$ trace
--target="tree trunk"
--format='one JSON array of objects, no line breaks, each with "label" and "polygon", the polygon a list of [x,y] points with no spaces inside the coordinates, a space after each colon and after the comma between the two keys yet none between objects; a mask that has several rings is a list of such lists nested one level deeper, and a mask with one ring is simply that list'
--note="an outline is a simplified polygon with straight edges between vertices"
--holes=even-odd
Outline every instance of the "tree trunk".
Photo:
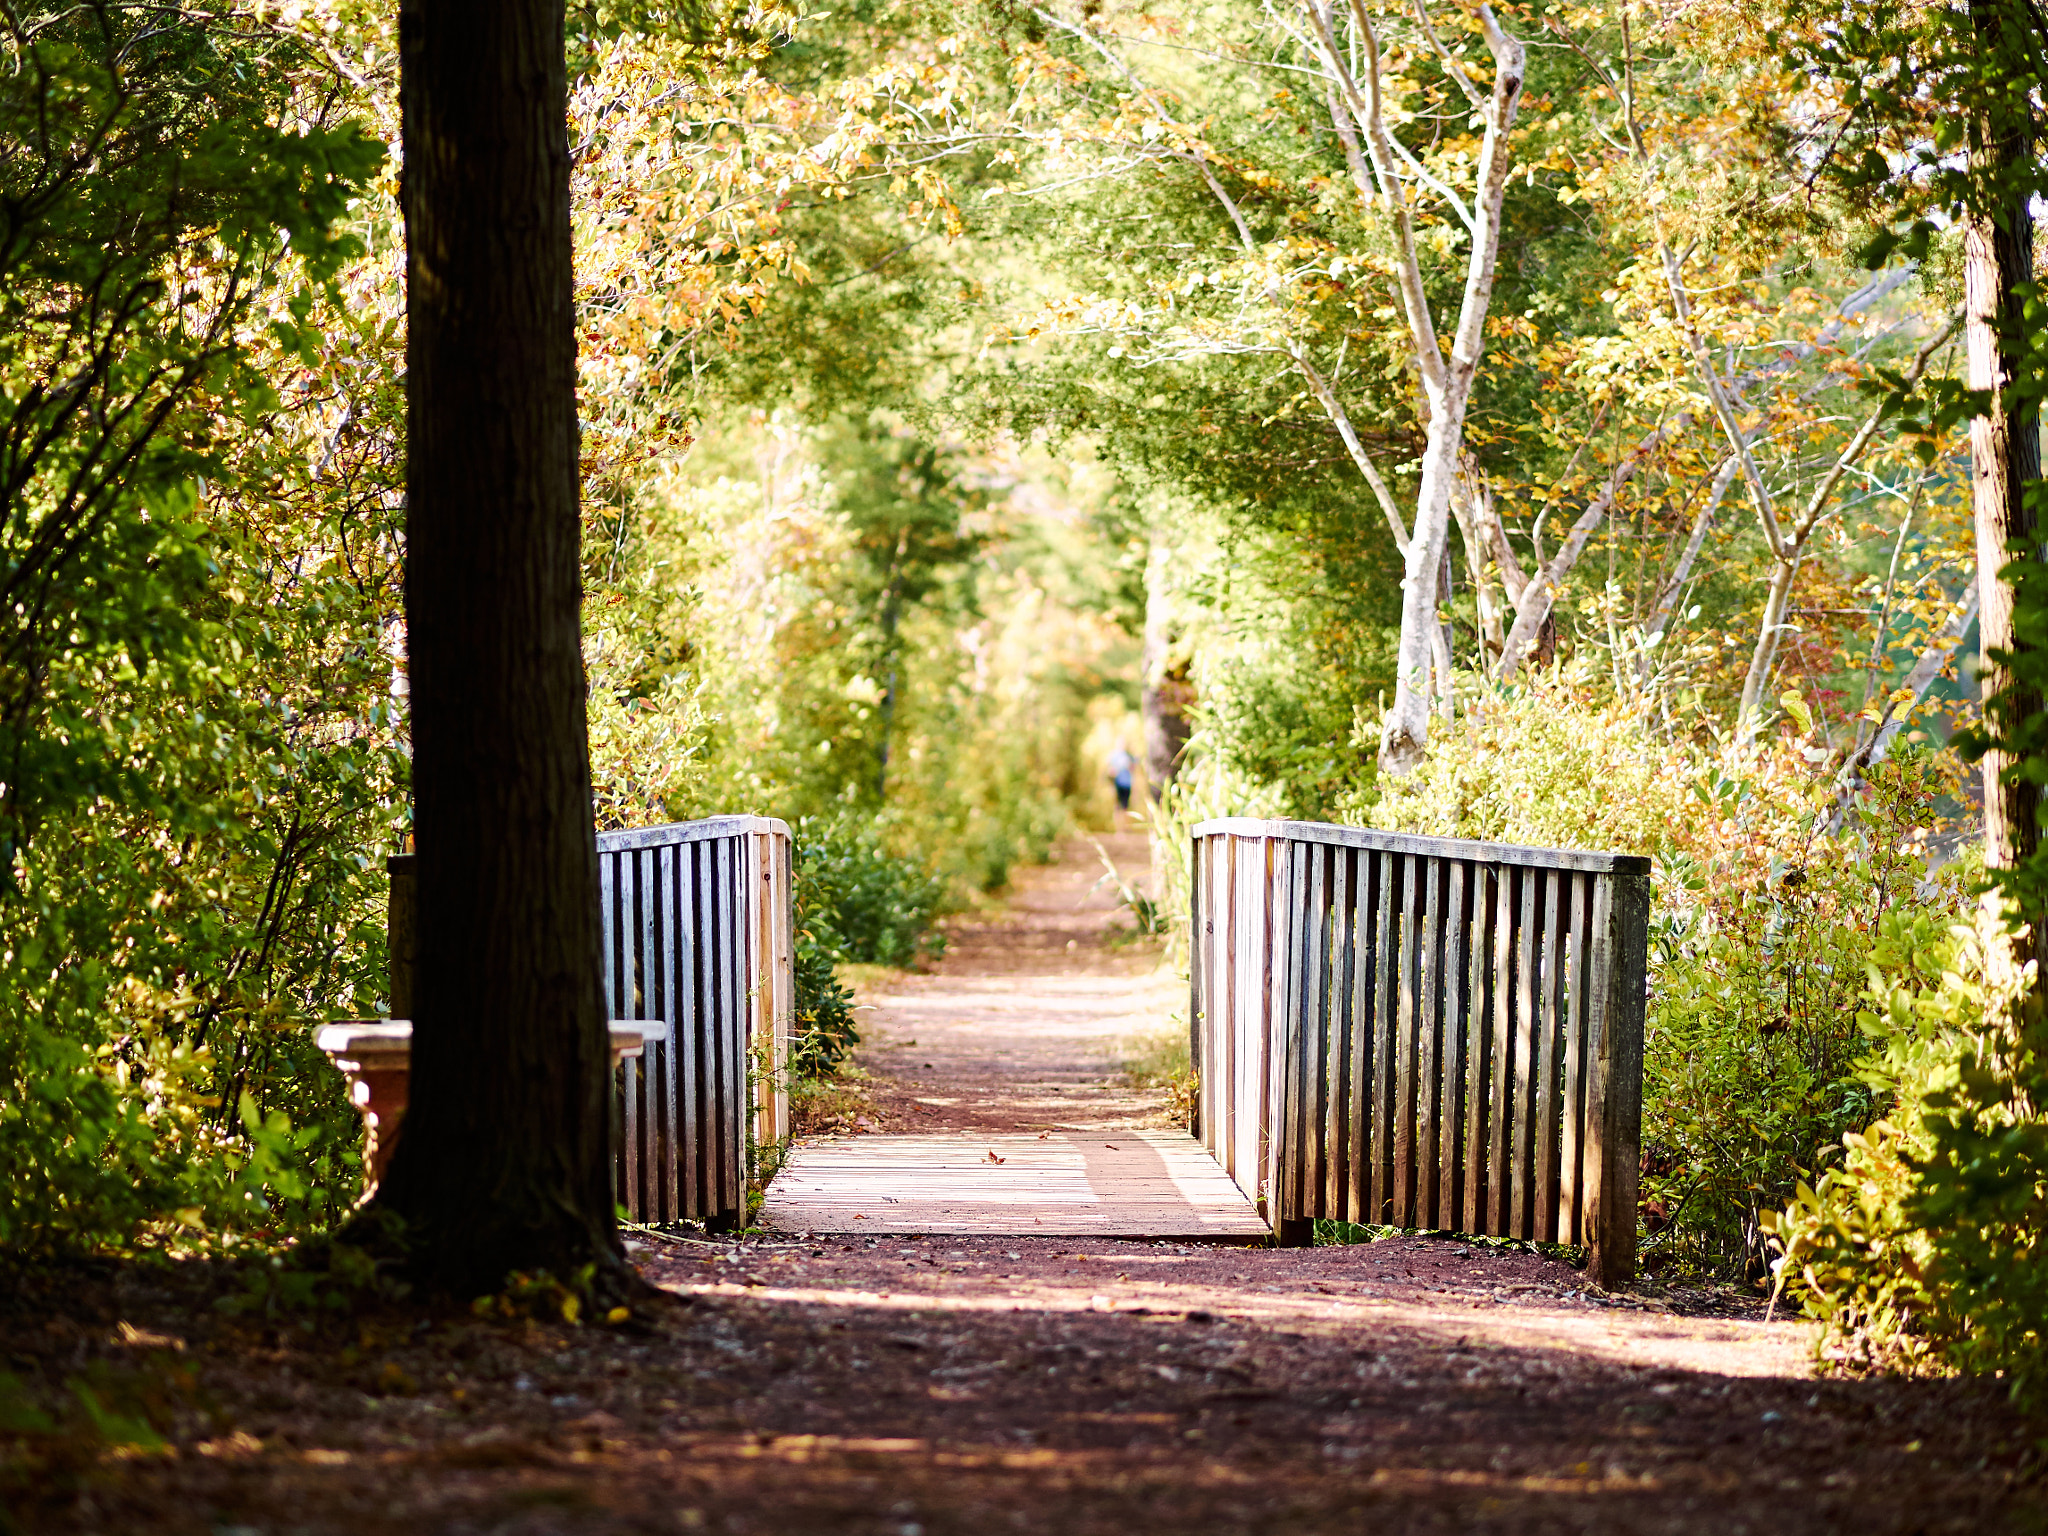
[{"label": "tree trunk", "polygon": [[631,1284],[615,1226],[611,1161],[612,1088],[602,992],[597,881],[581,649],[576,377],[562,0],[405,0],[401,13],[404,208],[408,250],[408,478],[407,581],[418,914],[410,1104],[403,1142],[375,1204],[402,1218],[416,1276],[429,1289],[468,1296],[497,1288],[512,1270],[547,1270],[561,1280],[594,1263],[599,1295]]},{"label": "tree trunk", "polygon": [[[1663,584],[1644,632],[1646,639],[1654,640],[1660,654],[1664,653],[1677,603],[1681,599],[1709,528],[1740,466],[1731,454],[1723,460],[1709,486],[1705,502],[1695,519],[1686,544],[1670,578]],[[1647,687],[1653,670],[1651,652],[1647,644],[1639,658],[1637,684],[1639,689]]]},{"label": "tree trunk", "polygon": [[1739,702],[1737,716],[1737,740],[1746,744],[1755,739],[1763,714],[1763,695],[1778,654],[1789,611],[1791,591],[1803,556],[1803,547],[1773,560],[1757,638]]},{"label": "tree trunk", "polygon": [[1468,576],[1474,592],[1476,624],[1481,654],[1481,669],[1489,673],[1504,644],[1505,635],[1490,569],[1496,563],[1488,538],[1490,528],[1498,524],[1498,514],[1492,504],[1492,493],[1483,471],[1467,456],[1459,479],[1453,490],[1452,509],[1465,549]]},{"label": "tree trunk", "polygon": [[[1964,275],[1969,386],[1992,392],[1992,408],[1972,422],[1973,499],[1978,558],[1982,693],[1995,736],[1999,716],[2015,722],[2039,714],[2044,703],[2036,690],[2019,688],[2010,670],[1995,659],[1995,651],[2015,649],[2013,586],[2000,578],[2014,540],[2026,544],[2031,558],[2040,558],[2038,529],[2024,499],[2026,486],[2041,475],[2038,427],[2035,412],[2009,400],[2003,391],[2016,374],[2023,335],[2023,303],[2015,290],[2033,280],[2031,213],[2024,195],[2013,195],[2002,208],[1979,208],[1965,221]],[[1982,756],[1986,864],[1993,869],[2013,869],[2031,858],[2038,845],[2039,787],[2028,782],[2008,782],[2013,755],[1995,748]],[[2008,111],[1987,110],[1973,126],[1972,177],[1983,192],[2022,184],[2033,146],[2028,112],[2021,106]],[[2015,52],[2002,33],[2019,24],[2009,0],[1973,0],[1970,16],[1989,58]]]},{"label": "tree trunk", "polygon": [[1141,701],[1148,794],[1158,803],[1168,782],[1176,775],[1191,730],[1186,711],[1192,697],[1185,661],[1175,663],[1170,660],[1173,641],[1166,567],[1170,548],[1162,534],[1155,531],[1148,554],[1146,577],[1146,609],[1142,666]]},{"label": "tree trunk", "polygon": [[1910,695],[1910,701],[1902,708],[1895,694],[1887,703],[1871,739],[1851,752],[1840,771],[1835,806],[1828,824],[1829,836],[1838,833],[1849,804],[1864,783],[1867,769],[1885,759],[1895,738],[1937,680],[1952,663],[1970,625],[1978,616],[1979,595],[1973,589],[1963,607],[1935,634],[1898,687]]},{"label": "tree trunk", "polygon": [[[1547,665],[1555,656],[1554,602],[1567,577],[1600,524],[1610,515],[1620,494],[1655,453],[1667,443],[1678,439],[1691,426],[1691,412],[1686,412],[1650,432],[1615,465],[1599,493],[1587,505],[1561,543],[1556,555],[1524,579],[1517,572],[1507,578],[1516,615],[1505,641],[1496,672],[1499,681],[1512,681],[1524,656],[1535,645],[1538,665]],[[1514,561],[1503,534],[1496,535],[1505,573]]]},{"label": "tree trunk", "polygon": [[1432,420],[1423,462],[1420,492],[1402,580],[1402,609],[1396,662],[1395,697],[1382,722],[1378,759],[1381,771],[1402,778],[1419,767],[1425,758],[1436,647],[1441,643],[1438,609],[1439,570],[1447,545],[1450,482],[1456,457],[1461,447],[1465,400],[1439,405]]}]

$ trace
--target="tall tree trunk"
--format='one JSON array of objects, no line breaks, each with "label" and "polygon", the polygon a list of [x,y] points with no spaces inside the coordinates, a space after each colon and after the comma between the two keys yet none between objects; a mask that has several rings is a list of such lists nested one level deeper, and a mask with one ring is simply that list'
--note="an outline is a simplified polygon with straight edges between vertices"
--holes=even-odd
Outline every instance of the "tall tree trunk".
[{"label": "tall tree trunk", "polygon": [[886,803],[893,730],[893,718],[897,700],[899,664],[896,649],[896,635],[900,616],[898,602],[893,591],[884,613],[885,648],[889,659],[886,684],[879,708],[879,743],[877,780],[877,800]]},{"label": "tall tree trunk", "polygon": [[1490,529],[1499,524],[1491,489],[1483,470],[1467,455],[1453,492],[1452,510],[1464,544],[1468,577],[1473,587],[1481,669],[1489,674],[1504,644],[1505,635],[1491,572],[1496,562],[1489,538]]},{"label": "tall tree trunk", "polygon": [[1439,569],[1447,547],[1450,464],[1462,444],[1463,409],[1452,418],[1447,410],[1433,420],[1423,463],[1420,492],[1402,580],[1401,619],[1396,659],[1395,696],[1382,721],[1378,761],[1382,771],[1401,778],[1418,768],[1425,758],[1436,648],[1442,643],[1438,610]]},{"label": "tall tree trunk", "polygon": [[[2026,544],[2030,558],[2041,559],[2039,531],[2024,499],[2027,485],[2041,476],[2037,415],[2004,394],[2017,369],[2024,330],[2019,286],[2033,281],[2033,220],[2024,193],[1994,201],[1999,188],[2022,186],[2033,148],[2029,112],[2024,102],[1986,109],[1972,127],[1972,170],[1982,204],[1967,219],[1963,236],[1968,384],[1992,392],[1992,409],[1972,422],[1973,499],[1978,558],[1981,683],[1986,706],[2004,692],[1996,712],[2013,721],[2039,714],[2044,702],[2035,690],[2018,688],[2010,670],[1995,659],[1995,651],[2015,649],[2013,587],[2000,578],[2014,540]],[[2007,781],[2012,755],[1996,748],[1982,757],[1986,863],[1994,869],[2011,869],[2030,859],[2038,847],[2040,789],[2032,783]],[[2005,29],[2025,26],[2011,0],[1971,0],[1971,20],[1988,58],[2009,57],[2019,50]]]},{"label": "tall tree trunk", "polygon": [[1763,697],[1787,627],[1792,587],[1803,559],[1803,549],[1796,549],[1773,558],[1757,637],[1737,708],[1737,740],[1746,743],[1755,739],[1764,713]]},{"label": "tall tree trunk", "polygon": [[410,1108],[404,1137],[376,1204],[404,1219],[416,1273],[429,1288],[471,1295],[497,1287],[510,1271],[545,1269],[561,1278],[594,1263],[601,1294],[631,1284],[615,1226],[611,1165],[612,1092],[601,976],[598,897],[581,647],[576,387],[563,0],[405,0],[401,12],[404,204],[408,249],[408,513],[407,582],[418,909]]},{"label": "tall tree trunk", "polygon": [[1163,534],[1155,530],[1148,554],[1146,577],[1146,608],[1142,666],[1141,708],[1148,793],[1156,804],[1176,772],[1191,731],[1186,711],[1191,695],[1184,662],[1176,664],[1170,660],[1173,640],[1167,570],[1169,547]]},{"label": "tall tree trunk", "polygon": [[[1461,12],[1483,35],[1494,66],[1490,88],[1481,88],[1438,37],[1422,3],[1415,13],[1443,71],[1465,97],[1481,133],[1468,219],[1470,238],[1464,285],[1446,356],[1424,277],[1410,206],[1411,190],[1385,110],[1382,49],[1378,35],[1361,0],[1347,6],[1353,30],[1348,42],[1338,39],[1331,0],[1301,0],[1301,14],[1325,69],[1332,123],[1363,206],[1387,217],[1395,249],[1395,270],[1423,395],[1426,434],[1412,534],[1405,542],[1401,626],[1396,659],[1395,696],[1381,723],[1379,769],[1398,778],[1415,770],[1426,756],[1432,675],[1442,675],[1448,699],[1448,656],[1440,667],[1431,654],[1444,644],[1439,625],[1439,579],[1448,539],[1452,489],[1464,452],[1463,429],[1484,350],[1512,152],[1511,139],[1525,77],[1526,51],[1483,2]],[[1400,543],[1399,517],[1389,509],[1389,520]],[[1378,475],[1367,477],[1388,507]],[[1326,384],[1316,390],[1328,409],[1331,392]],[[1356,458],[1355,437],[1339,423]]]}]

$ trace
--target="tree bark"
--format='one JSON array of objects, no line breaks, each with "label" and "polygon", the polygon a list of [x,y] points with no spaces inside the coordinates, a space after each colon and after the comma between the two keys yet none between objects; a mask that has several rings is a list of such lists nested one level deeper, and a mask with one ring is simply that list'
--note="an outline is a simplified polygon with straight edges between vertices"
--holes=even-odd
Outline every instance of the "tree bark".
[{"label": "tree bark", "polygon": [[[1739,468],[1737,460],[1731,454],[1723,460],[1709,485],[1706,499],[1692,526],[1687,542],[1671,575],[1662,588],[1644,630],[1646,639],[1653,640],[1661,652],[1668,637],[1674,610],[1684,591],[1710,526]],[[1647,645],[1639,658],[1637,684],[1639,689],[1648,685],[1652,669],[1652,657]]]},{"label": "tree bark", "polygon": [[512,1270],[546,1270],[562,1281],[594,1264],[599,1295],[631,1284],[615,1227],[611,1166],[612,1089],[602,991],[598,897],[581,646],[576,384],[563,0],[405,0],[400,17],[409,332],[407,581],[418,913],[410,1103],[404,1139],[375,1205],[400,1217],[416,1277],[431,1290],[471,1295],[497,1288]]},{"label": "tree bark", "polygon": [[[1438,61],[1483,126],[1468,222],[1470,245],[1455,329],[1445,356],[1424,277],[1410,206],[1410,190],[1384,110],[1381,43],[1361,0],[1348,0],[1353,33],[1348,49],[1337,40],[1332,0],[1300,0],[1306,36],[1325,66],[1332,126],[1365,209],[1384,212],[1395,247],[1395,272],[1425,401],[1426,433],[1412,535],[1406,540],[1394,699],[1381,723],[1379,769],[1398,778],[1413,771],[1425,758],[1433,677],[1449,670],[1433,654],[1441,645],[1438,582],[1448,540],[1452,489],[1464,453],[1463,428],[1485,345],[1484,334],[1495,281],[1501,223],[1512,152],[1511,138],[1525,76],[1526,51],[1482,2],[1465,13],[1482,34],[1494,65],[1490,89],[1482,89],[1437,38],[1422,7],[1416,12]],[[1388,512],[1399,543],[1399,518]]]},{"label": "tree bark", "polygon": [[[1500,524],[1491,489],[1483,470],[1467,455],[1453,492],[1452,511],[1461,533],[1469,579],[1473,589],[1482,668],[1489,673],[1504,644],[1504,630],[1490,570],[1496,563],[1488,532]],[[1508,580],[1503,570],[1503,584]]]},{"label": "tree bark", "polygon": [[1167,572],[1169,547],[1162,532],[1154,531],[1148,555],[1146,577],[1146,611],[1143,644],[1141,699],[1147,792],[1156,804],[1176,772],[1191,731],[1186,710],[1192,695],[1185,662],[1174,663],[1171,659],[1173,641]]},{"label": "tree bark", "polygon": [[[2013,720],[2039,714],[2044,704],[2036,690],[2019,688],[2010,670],[1995,659],[1996,651],[2016,649],[2013,587],[2001,577],[2012,542],[2021,541],[2039,559],[2040,532],[2024,500],[2026,485],[2040,477],[2040,450],[2036,415],[2006,398],[2005,387],[2015,376],[2023,331],[2023,303],[2015,290],[2033,280],[2033,221],[2025,195],[2008,195],[2001,206],[1979,207],[1966,219],[1964,233],[1965,323],[1969,386],[1992,393],[1991,409],[1971,423],[1973,501],[1978,559],[1982,696],[1988,707],[2002,693],[1998,712]],[[1986,866],[2009,870],[2027,861],[2038,847],[2039,787],[2007,779],[2013,755],[1995,748],[1982,756]],[[1972,176],[1988,204],[1999,187],[2022,185],[2033,146],[2028,112],[2019,109],[1984,111],[1972,128]],[[2003,30],[2016,25],[2010,0],[1971,0],[1971,21],[1991,58],[2014,52]]]}]

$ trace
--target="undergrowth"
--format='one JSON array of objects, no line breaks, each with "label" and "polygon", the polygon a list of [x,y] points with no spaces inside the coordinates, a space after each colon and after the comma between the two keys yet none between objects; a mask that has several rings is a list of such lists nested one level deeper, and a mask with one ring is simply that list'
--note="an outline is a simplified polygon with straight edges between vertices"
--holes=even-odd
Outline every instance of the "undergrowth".
[{"label": "undergrowth", "polygon": [[1118,1065],[1129,1085],[1140,1090],[1164,1089],[1169,1117],[1178,1126],[1191,1127],[1198,1093],[1198,1079],[1191,1063],[1189,1036],[1185,1024],[1177,1022],[1170,1027],[1127,1038],[1117,1046]]}]

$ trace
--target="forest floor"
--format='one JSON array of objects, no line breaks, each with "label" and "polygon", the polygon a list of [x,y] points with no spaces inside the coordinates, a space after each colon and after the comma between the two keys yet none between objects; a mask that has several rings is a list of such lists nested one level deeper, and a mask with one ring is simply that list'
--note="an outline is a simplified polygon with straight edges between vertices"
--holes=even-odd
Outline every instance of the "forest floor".
[{"label": "forest floor", "polygon": [[[0,1460],[0,1530],[265,1536],[340,1533],[871,1533],[875,1536],[1116,1536],[1150,1532],[1877,1533],[2048,1531],[2042,1426],[2015,1418],[1996,1385],[1816,1375],[1809,1332],[1736,1291],[1665,1286],[1603,1296],[1568,1264],[1508,1247],[1418,1237],[1300,1250],[1063,1238],[787,1235],[635,1238],[635,1260],[664,1295],[620,1327],[580,1327],[396,1307],[264,1317],[219,1310],[236,1277],[201,1266],[83,1268],[0,1293]],[[948,956],[926,976],[874,978],[860,1095],[838,1109],[838,1128],[994,1134],[1042,1121],[1118,1132],[1162,1124],[1158,1093],[1124,1086],[1118,1045],[1178,994],[1151,950],[1117,937],[1085,843],[1045,870],[1024,872],[1004,909],[956,926]],[[1041,994],[1066,998],[1034,1043],[1005,998]],[[1062,995],[1044,989],[1060,978],[1100,982]]]}]

